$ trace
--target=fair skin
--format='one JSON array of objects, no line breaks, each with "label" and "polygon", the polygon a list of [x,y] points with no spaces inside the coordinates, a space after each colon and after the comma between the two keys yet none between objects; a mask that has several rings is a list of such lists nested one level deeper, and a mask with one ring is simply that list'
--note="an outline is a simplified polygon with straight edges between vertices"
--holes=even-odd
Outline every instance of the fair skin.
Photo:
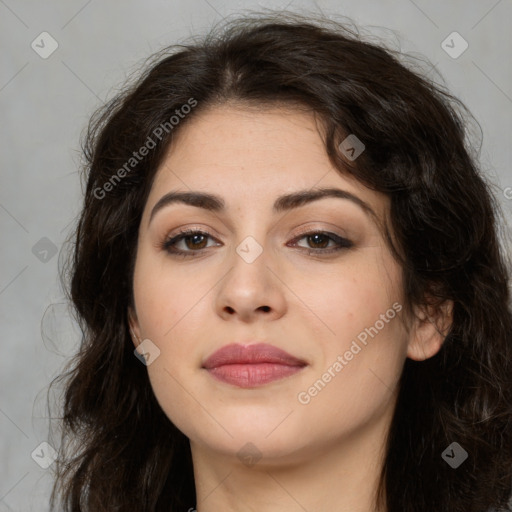
[{"label": "fair skin", "polygon": [[[406,357],[421,361],[438,353],[447,325],[447,316],[425,315],[419,310],[415,319],[404,318],[405,307],[392,319],[376,324],[384,313],[404,303],[401,268],[393,258],[375,219],[352,200],[327,197],[276,214],[271,207],[279,196],[303,190],[334,188],[344,190],[364,201],[382,222],[389,211],[389,199],[336,170],[329,160],[312,114],[279,108],[255,110],[229,104],[201,112],[184,126],[159,167],[142,216],[134,274],[135,309],[129,316],[135,345],[148,338],[161,352],[147,368],[154,394],[166,415],[190,440],[194,469],[198,512],[258,512],[314,511],[367,512],[373,509],[373,499],[383,460],[383,449],[396,402],[397,385]],[[225,344],[250,341],[271,343],[308,363],[299,373],[248,390],[214,379],[202,366],[203,360]],[[159,209],[150,220],[150,213],[161,197],[171,191],[198,191],[222,197],[226,209],[216,212],[176,202]],[[209,233],[209,237],[183,239],[174,246],[196,257],[179,258],[160,246],[184,227]],[[377,324],[378,333],[351,358],[344,356],[362,331]],[[306,403],[298,400],[330,369],[330,381]],[[309,236],[303,233],[332,234],[352,241],[352,245],[330,254],[325,251],[339,246],[336,239]],[[237,247],[263,251],[251,263],[242,257]],[[255,463],[247,463],[248,442],[260,457]],[[345,363],[341,372],[331,370],[341,354]]]}]

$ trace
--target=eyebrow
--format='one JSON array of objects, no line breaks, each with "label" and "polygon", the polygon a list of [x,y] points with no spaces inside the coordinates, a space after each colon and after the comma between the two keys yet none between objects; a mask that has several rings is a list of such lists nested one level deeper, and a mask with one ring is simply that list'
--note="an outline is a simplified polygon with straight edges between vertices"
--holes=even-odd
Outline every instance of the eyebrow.
[{"label": "eyebrow", "polygon": [[[357,196],[345,190],[334,188],[320,188],[322,189],[303,190],[280,196],[275,201],[273,207],[273,213],[279,213],[297,208],[325,198],[336,198],[348,200],[359,206],[366,214],[378,222],[378,217],[372,208],[367,203]],[[157,212],[171,204],[180,203],[200,208],[217,213],[221,213],[226,210],[225,202],[220,196],[196,191],[186,192],[180,192],[172,191],[161,197],[152,209],[148,223],[149,224]]]}]

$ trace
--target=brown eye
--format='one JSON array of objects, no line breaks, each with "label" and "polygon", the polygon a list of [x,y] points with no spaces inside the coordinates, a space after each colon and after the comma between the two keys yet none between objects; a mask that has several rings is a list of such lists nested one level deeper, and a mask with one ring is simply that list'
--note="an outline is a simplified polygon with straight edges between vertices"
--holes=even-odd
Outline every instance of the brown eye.
[{"label": "brown eye", "polygon": [[192,249],[201,249],[205,247],[206,246],[204,242],[208,239],[206,236],[202,234],[195,234],[193,235],[189,235],[181,237],[183,238],[181,239],[185,241],[187,248]]},{"label": "brown eye", "polygon": [[[162,245],[162,249],[174,255],[188,256],[190,253],[199,252],[208,247],[207,242],[209,238],[213,239],[209,233],[196,230],[186,230],[179,233],[175,236],[165,241]],[[178,247],[180,243],[182,247]]]},{"label": "brown eye", "polygon": [[[314,254],[319,255],[337,252],[338,251],[351,248],[354,244],[349,240],[333,233],[317,231],[302,234],[301,236],[294,239],[295,246],[304,248],[308,254]],[[308,246],[299,245],[295,242],[306,239]],[[330,243],[334,244],[329,247]]]},{"label": "brown eye", "polygon": [[331,239],[327,236],[325,234],[317,233],[316,234],[310,235],[306,237],[309,243],[310,242],[314,247],[312,248],[318,248],[322,249],[327,247]]}]

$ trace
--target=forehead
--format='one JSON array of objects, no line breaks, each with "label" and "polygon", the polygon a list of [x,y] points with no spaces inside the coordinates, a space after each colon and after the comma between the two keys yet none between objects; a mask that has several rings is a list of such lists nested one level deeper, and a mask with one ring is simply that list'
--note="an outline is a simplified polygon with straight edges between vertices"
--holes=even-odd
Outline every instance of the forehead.
[{"label": "forehead", "polygon": [[227,210],[240,208],[251,203],[272,207],[275,197],[300,190],[330,187],[340,188],[356,195],[371,205],[378,216],[383,219],[389,206],[388,198],[383,194],[369,189],[347,173],[341,174],[328,159],[314,114],[302,111],[277,107],[260,109],[232,105],[211,108],[195,113],[192,119],[180,128],[160,164],[145,209],[150,210],[161,196],[172,190],[208,192],[225,197]]}]

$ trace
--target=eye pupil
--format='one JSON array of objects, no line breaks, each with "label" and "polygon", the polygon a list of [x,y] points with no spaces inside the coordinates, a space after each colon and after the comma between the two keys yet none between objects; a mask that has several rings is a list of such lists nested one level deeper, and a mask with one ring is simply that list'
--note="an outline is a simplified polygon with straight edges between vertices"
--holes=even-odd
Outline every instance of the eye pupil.
[{"label": "eye pupil", "polygon": [[[322,234],[314,234],[307,237],[311,240],[315,240],[313,242],[314,245],[316,245],[320,244],[322,246],[319,248],[322,248],[326,246],[326,245],[324,242],[322,245],[322,238],[328,245],[329,237],[326,236]],[[317,240],[320,239],[320,241]]]},{"label": "eye pupil", "polygon": [[[205,241],[206,239],[205,235],[199,234],[195,234],[184,238],[187,242],[187,246],[188,248],[203,248],[202,246],[200,247],[199,246],[200,243]],[[190,244],[188,243],[190,240],[194,241]]]}]

